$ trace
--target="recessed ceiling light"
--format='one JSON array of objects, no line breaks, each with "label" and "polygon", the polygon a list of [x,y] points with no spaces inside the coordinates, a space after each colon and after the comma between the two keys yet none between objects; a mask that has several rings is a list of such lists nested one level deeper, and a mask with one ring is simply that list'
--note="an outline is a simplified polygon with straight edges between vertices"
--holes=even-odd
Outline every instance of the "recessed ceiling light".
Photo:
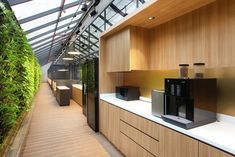
[{"label": "recessed ceiling light", "polygon": [[153,16],[151,16],[147,19],[152,20],[156,18]]},{"label": "recessed ceiling light", "polygon": [[61,72],[64,71],[70,71],[67,69],[60,69],[56,70]]},{"label": "recessed ceiling light", "polygon": [[73,60],[73,58],[65,58],[67,57],[63,58],[63,60]]},{"label": "recessed ceiling light", "polygon": [[68,52],[68,54],[73,55],[77,55],[81,54],[81,52],[77,52],[76,51],[72,52]]}]

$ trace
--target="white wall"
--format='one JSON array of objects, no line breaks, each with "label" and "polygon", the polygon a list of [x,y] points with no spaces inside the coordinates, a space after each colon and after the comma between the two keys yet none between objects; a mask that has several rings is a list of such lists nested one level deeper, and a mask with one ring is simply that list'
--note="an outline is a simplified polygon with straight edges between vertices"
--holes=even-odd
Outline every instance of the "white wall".
[{"label": "white wall", "polygon": [[47,74],[47,70],[48,70],[52,62],[49,63],[41,67],[42,69],[42,82],[47,82],[47,78],[48,78]]}]

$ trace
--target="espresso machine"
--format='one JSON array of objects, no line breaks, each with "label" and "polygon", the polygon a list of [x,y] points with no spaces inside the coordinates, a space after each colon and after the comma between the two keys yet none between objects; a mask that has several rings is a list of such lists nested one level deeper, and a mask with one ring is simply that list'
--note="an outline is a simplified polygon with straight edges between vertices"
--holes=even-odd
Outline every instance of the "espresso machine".
[{"label": "espresso machine", "polygon": [[165,115],[162,116],[163,120],[176,125],[183,128],[188,129],[207,124],[216,121],[216,111],[217,107],[216,102],[216,79],[165,79]]}]

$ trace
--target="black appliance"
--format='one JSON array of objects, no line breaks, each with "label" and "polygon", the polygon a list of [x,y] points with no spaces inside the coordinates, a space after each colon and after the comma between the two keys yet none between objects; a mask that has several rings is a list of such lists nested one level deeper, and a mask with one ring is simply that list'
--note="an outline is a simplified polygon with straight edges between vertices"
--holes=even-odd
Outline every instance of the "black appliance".
[{"label": "black appliance", "polygon": [[190,129],[199,126],[207,124],[216,121],[216,83],[216,79],[165,79],[165,115],[162,116],[163,120],[174,124],[178,126],[186,129]]},{"label": "black appliance", "polygon": [[98,58],[92,58],[94,59],[87,60],[83,66],[82,71],[83,92],[83,112],[87,117],[87,122],[90,127],[96,132],[100,131],[99,130],[99,105],[98,78]]},{"label": "black appliance", "polygon": [[128,101],[133,100],[139,100],[140,93],[139,88],[140,87],[129,86],[117,86],[116,89],[116,97],[120,99]]}]

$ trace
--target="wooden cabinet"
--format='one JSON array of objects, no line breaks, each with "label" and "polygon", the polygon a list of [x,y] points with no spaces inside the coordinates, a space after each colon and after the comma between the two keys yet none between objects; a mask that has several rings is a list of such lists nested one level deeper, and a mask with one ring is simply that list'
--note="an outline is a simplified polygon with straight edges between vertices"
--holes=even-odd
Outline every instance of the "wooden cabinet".
[{"label": "wooden cabinet", "polygon": [[80,89],[74,86],[72,86],[72,96],[73,100],[81,106],[82,106],[82,95],[83,97],[82,93],[82,89]]},{"label": "wooden cabinet", "polygon": [[109,104],[101,100],[100,99],[99,106],[99,129],[102,134],[107,137],[108,137],[108,127],[109,129],[108,122],[108,117],[109,119],[108,110]]},{"label": "wooden cabinet", "polygon": [[142,147],[137,144],[132,140],[122,133],[120,135],[120,142],[121,140],[120,148],[123,153],[126,157],[156,157],[147,151]]},{"label": "wooden cabinet", "polygon": [[217,149],[213,147],[203,143],[199,142],[199,157],[233,157],[233,156]]},{"label": "wooden cabinet", "polygon": [[107,72],[119,72],[123,71],[140,70],[147,70],[149,67],[149,52],[148,43],[149,37],[148,30],[143,28],[131,26],[106,38],[105,43],[104,41],[105,46],[106,60]]},{"label": "wooden cabinet", "polygon": [[193,139],[189,137],[172,130],[162,126],[160,128],[160,156],[163,157],[198,157],[198,141]]},{"label": "wooden cabinet", "polygon": [[99,118],[100,126],[99,128],[101,133],[108,138],[110,142],[112,142],[119,150],[119,143],[120,137],[119,124],[120,120],[119,113],[119,108],[116,107],[112,105],[110,105],[106,102],[104,101],[100,101],[99,112]]},{"label": "wooden cabinet", "polygon": [[112,105],[109,105],[108,112],[109,110],[108,115],[109,113],[108,122],[108,138],[118,149],[120,144],[119,142],[120,140],[120,133],[119,129],[120,123],[119,125],[120,121],[120,116],[119,111],[120,109]]}]

